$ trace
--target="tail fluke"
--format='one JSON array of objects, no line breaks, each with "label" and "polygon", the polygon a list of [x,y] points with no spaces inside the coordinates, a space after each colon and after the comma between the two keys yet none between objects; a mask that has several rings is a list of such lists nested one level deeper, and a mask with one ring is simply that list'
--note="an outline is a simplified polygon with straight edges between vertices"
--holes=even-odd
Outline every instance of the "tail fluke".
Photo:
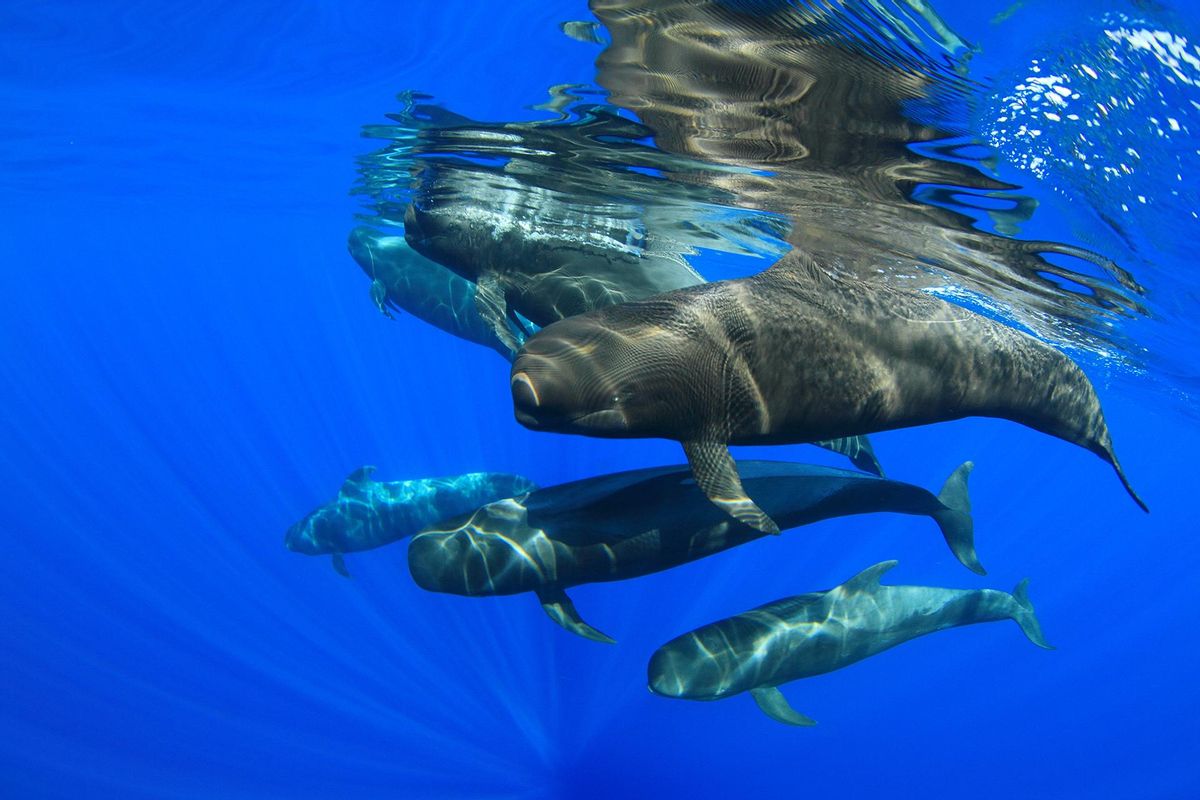
[{"label": "tail fluke", "polygon": [[944,507],[932,515],[941,530],[946,542],[957,559],[966,567],[977,574],[984,575],[986,572],[979,560],[974,546],[974,527],[968,485],[968,478],[974,467],[973,461],[966,461],[950,474],[938,495],[938,499]]},{"label": "tail fluke", "polygon": [[1110,447],[1105,455],[1114,468],[1125,489],[1131,497],[1144,512],[1149,513],[1149,509],[1147,505],[1134,490],[1127,477],[1115,454]]},{"label": "tail fluke", "polygon": [[1027,578],[1019,582],[1012,594],[1017,606],[1012,618],[1016,621],[1029,640],[1039,647],[1046,649],[1055,649],[1045,641],[1039,621],[1036,616],[1034,608],[1028,596],[1028,587],[1029,579]]}]

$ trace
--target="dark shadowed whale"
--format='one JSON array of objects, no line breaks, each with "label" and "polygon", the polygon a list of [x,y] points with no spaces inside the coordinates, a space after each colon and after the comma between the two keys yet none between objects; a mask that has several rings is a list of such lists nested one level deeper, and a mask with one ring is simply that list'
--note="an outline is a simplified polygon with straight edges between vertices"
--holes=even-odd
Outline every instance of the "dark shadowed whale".
[{"label": "dark shadowed whale", "polygon": [[654,693],[682,699],[717,700],[749,690],[762,711],[778,721],[795,725],[814,725],[814,721],[791,708],[777,687],[781,684],[837,670],[919,636],[953,627],[1007,619],[1014,620],[1033,644],[1049,649],[1027,594],[1027,579],[1020,582],[1012,594],[994,590],[963,590],[918,586],[882,586],[879,577],[898,563],[890,560],[869,568],[834,589],[782,599],[680,636],[659,648],[650,659],[648,669],[649,687]]},{"label": "dark shadowed whale", "polygon": [[[587,479],[534,491],[530,495],[494,502],[456,519],[448,520],[415,535],[409,545],[409,568],[417,584],[428,590],[472,596],[535,592],[550,617],[568,630],[594,640],[613,641],[582,620],[564,589],[584,583],[620,580],[668,569],[762,537],[764,533],[730,518],[705,498],[685,465],[644,469]],[[958,560],[977,573],[984,574],[975,552],[967,479],[972,466],[968,461],[953,472],[938,496],[917,486],[832,468],[780,462],[744,461],[739,466],[748,488],[784,529],[835,517],[883,511],[931,516]]]},{"label": "dark shadowed whale", "polygon": [[[542,218],[551,216],[544,206],[553,201],[553,194],[531,200],[527,211],[519,204],[502,204],[479,195],[485,188],[478,188],[461,200],[424,206],[413,203],[405,213],[406,240],[418,251],[450,268],[476,285],[475,302],[480,317],[491,326],[498,338],[514,350],[520,348],[507,324],[514,311],[539,326],[593,309],[702,283],[703,279],[678,255],[653,253],[631,243],[630,221],[576,213],[570,226],[551,226]],[[509,176],[510,192],[534,193],[534,189]]]},{"label": "dark shadowed whale", "polygon": [[705,284],[583,314],[550,325],[529,339],[512,365],[511,388],[517,420],[529,428],[606,437],[658,437],[681,441],[698,483],[710,499],[738,519],[765,532],[779,529],[744,491],[727,445],[800,443],[977,416],[1006,418],[1089,449],[1111,463],[1132,497],[1144,508],[1118,464],[1097,395],[1085,374],[1066,355],[1026,334],[928,294],[832,277],[795,249],[765,272],[742,279]]},{"label": "dark shadowed whale", "polygon": [[381,482],[370,478],[376,468],[367,466],[356,470],[348,476],[334,500],[320,507],[289,528],[284,543],[289,550],[309,555],[331,554],[334,568],[341,574],[350,577],[343,558],[343,553],[373,549],[401,539],[442,518],[460,514],[494,500],[532,491],[537,486],[523,477],[499,473],[472,473],[451,477]]}]

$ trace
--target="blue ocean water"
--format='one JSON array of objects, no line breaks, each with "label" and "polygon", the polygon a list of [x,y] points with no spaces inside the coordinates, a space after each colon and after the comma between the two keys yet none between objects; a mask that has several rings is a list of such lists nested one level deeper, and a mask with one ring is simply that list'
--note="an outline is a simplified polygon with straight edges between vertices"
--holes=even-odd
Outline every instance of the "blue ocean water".
[{"label": "blue ocean water", "polygon": [[[888,475],[935,489],[960,461],[970,458],[977,544],[990,575],[978,579],[956,564],[925,518],[882,514],[826,521],[655,576],[571,590],[585,618],[619,640],[615,648],[573,637],[551,624],[532,597],[464,598],[424,593],[410,581],[403,545],[347,556],[354,579],[283,548],[283,532],[366,463],[388,479],[488,470],[523,474],[543,485],[683,459],[675,442],[601,440],[533,433],[514,422],[504,360],[406,316],[381,317],[344,243],[365,200],[352,192],[358,160],[380,146],[359,133],[398,109],[397,94],[414,89],[475,120],[538,121],[552,85],[594,86],[599,45],[564,37],[561,22],[592,19],[584,2],[125,4],[9,2],[0,7],[0,206],[0,348],[0,481],[6,556],[0,565],[0,797],[204,798],[921,796],[999,798],[1184,798],[1200,796],[1196,623],[1195,457],[1198,448],[1197,285],[1190,257],[1198,230],[1193,172],[1200,164],[1200,19],[1187,4],[1047,2],[937,6],[949,26],[976,48],[968,64],[980,83],[970,125],[996,174],[1040,204],[1018,233],[1103,251],[1144,285],[1146,313],[1110,317],[1110,336],[1071,349],[1097,385],[1123,466],[1153,511],[1145,516],[1092,454],[1006,421],[974,419],[873,436]],[[889,582],[1008,590],[1025,576],[1053,652],[1033,648],[1009,622],[947,631],[784,690],[820,726],[795,730],[768,720],[746,696],[708,704],[668,700],[646,692],[646,660],[655,647],[688,629],[783,596],[830,587],[889,557],[900,561]],[[808,446],[739,449],[736,455],[842,465],[840,458]],[[695,263],[719,273],[728,254],[704,252]]]}]

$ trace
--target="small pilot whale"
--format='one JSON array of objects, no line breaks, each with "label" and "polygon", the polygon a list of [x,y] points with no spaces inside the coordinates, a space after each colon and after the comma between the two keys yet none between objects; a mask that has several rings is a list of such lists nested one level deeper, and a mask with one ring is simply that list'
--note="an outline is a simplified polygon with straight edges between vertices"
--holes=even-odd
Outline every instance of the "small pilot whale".
[{"label": "small pilot whale", "polygon": [[[351,231],[348,243],[349,253],[371,280],[370,298],[385,316],[391,318],[393,309],[406,311],[419,319],[459,338],[489,347],[511,361],[516,351],[498,337],[491,323],[483,321],[476,309],[476,285],[413,250],[402,235],[389,235],[368,226],[358,226]],[[508,329],[508,340],[520,346],[532,326],[518,324],[519,320],[509,319],[503,323]]]},{"label": "small pilot whale", "polygon": [[1014,620],[1033,644],[1049,650],[1027,593],[1028,579],[1022,580],[1011,595],[999,590],[959,590],[933,587],[880,585],[879,578],[898,563],[886,561],[869,568],[834,589],[783,599],[705,626],[670,641],[653,653],[648,666],[649,689],[656,694],[682,699],[717,700],[749,690],[759,707],[770,717],[786,724],[809,726],[817,723],[791,708],[777,687],[781,684],[837,670],[919,636],[954,627],[1006,619]]},{"label": "small pilot whale", "polygon": [[371,479],[376,467],[364,466],[350,473],[335,499],[312,512],[290,527],[285,538],[285,546],[291,551],[311,555],[331,554],[334,569],[343,576],[350,577],[342,554],[380,547],[412,534],[442,518],[460,514],[497,499],[526,493],[535,489],[536,485],[523,477],[500,473],[472,473],[451,477],[381,482]]},{"label": "small pilot whale", "polygon": [[711,283],[588,312],[551,324],[529,339],[513,363],[510,381],[516,419],[529,428],[604,437],[653,437],[680,440],[699,485],[713,502],[756,529],[775,533],[779,527],[746,493],[727,445],[802,443],[975,416],[1004,417],[1086,448],[1110,463],[1134,500],[1145,510],[1116,459],[1100,403],[1088,378],[1068,357],[1029,335],[925,293],[830,276],[795,249],[768,270],[747,278]]},{"label": "small pilot whale", "polygon": [[[582,620],[564,589],[585,583],[627,579],[668,569],[762,537],[764,533],[730,518],[706,499],[685,465],[637,470],[597,477],[537,490],[525,497],[500,500],[417,533],[409,543],[408,564],[415,582],[426,590],[472,596],[535,592],[550,618],[570,631],[595,641],[614,641]],[[967,479],[973,465],[968,461],[954,471],[937,497],[921,487],[843,470],[783,462],[745,461],[739,465],[748,487],[785,529],[840,516],[878,512],[928,515],[934,520],[957,559],[974,572],[984,573],[975,552]]]}]

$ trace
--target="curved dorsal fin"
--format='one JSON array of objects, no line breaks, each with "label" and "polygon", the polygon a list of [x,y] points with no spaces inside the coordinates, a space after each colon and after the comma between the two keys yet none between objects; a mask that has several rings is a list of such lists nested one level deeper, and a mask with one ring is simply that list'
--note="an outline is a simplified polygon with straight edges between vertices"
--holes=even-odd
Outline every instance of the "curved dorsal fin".
[{"label": "curved dorsal fin", "polygon": [[868,591],[879,585],[880,577],[898,564],[898,560],[888,560],[867,568],[845,582],[841,587],[847,590]]},{"label": "curved dorsal fin", "polygon": [[345,480],[341,488],[339,493],[343,495],[356,495],[361,493],[362,485],[369,482],[377,468],[374,466],[363,466],[353,471]]}]

